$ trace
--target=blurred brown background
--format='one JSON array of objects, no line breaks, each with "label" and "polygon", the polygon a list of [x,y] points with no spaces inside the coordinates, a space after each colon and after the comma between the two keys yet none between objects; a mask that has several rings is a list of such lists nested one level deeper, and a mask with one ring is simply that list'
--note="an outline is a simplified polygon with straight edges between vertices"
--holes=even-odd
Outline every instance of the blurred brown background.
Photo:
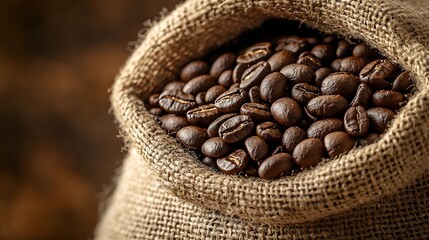
[{"label": "blurred brown background", "polygon": [[93,230],[98,219],[99,201],[105,197],[110,182],[125,153],[121,151],[123,141],[117,137],[117,131],[113,123],[113,118],[109,113],[108,89],[112,83],[115,75],[129,54],[128,44],[137,39],[137,33],[145,20],[155,18],[164,7],[171,11],[179,0],[59,0],[32,1],[18,0],[0,0],[0,239],[91,239]]}]

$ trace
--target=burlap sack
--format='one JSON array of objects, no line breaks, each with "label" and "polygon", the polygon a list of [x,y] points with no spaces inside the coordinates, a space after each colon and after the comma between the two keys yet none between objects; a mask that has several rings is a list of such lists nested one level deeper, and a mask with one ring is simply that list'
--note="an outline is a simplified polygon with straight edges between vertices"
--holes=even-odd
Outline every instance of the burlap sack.
[{"label": "burlap sack", "polygon": [[[113,196],[96,231],[96,239],[263,239],[425,239],[429,237],[429,89],[429,7],[426,1],[399,0],[381,1],[359,0],[321,0],[317,1],[301,0],[260,0],[250,1],[190,0],[183,4],[149,30],[118,76],[113,87],[111,99],[115,116],[128,147],[133,149],[125,161]],[[273,17],[297,20],[316,29],[362,40],[379,49],[387,56],[412,72],[417,81],[418,92],[401,111],[381,140],[364,148],[356,149],[341,157],[294,176],[271,181],[225,175],[210,171],[180,147],[174,139],[167,136],[145,109],[142,100],[161,87],[188,61],[202,56],[246,30],[257,27],[265,20]]]}]

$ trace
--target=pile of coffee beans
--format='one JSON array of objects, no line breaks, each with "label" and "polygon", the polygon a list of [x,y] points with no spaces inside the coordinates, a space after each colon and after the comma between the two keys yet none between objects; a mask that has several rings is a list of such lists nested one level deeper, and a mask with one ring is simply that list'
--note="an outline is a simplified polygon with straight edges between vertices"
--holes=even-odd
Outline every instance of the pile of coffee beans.
[{"label": "pile of coffee beans", "polygon": [[413,90],[413,82],[409,72],[405,72],[396,64],[380,55],[378,51],[362,43],[355,43],[333,36],[325,36],[320,33],[315,32],[307,36],[293,35],[273,37],[262,42],[254,42],[241,50],[221,53],[211,60],[193,60],[183,67],[178,80],[169,82],[160,93],[151,95],[147,103],[151,114],[158,116],[161,124],[168,134],[177,138],[181,145],[198,155],[203,163],[226,174],[241,174],[269,179],[273,179],[303,169],[314,167],[324,158],[332,158],[345,153],[356,146],[364,146],[375,142],[385,130],[398,111],[407,101]]}]

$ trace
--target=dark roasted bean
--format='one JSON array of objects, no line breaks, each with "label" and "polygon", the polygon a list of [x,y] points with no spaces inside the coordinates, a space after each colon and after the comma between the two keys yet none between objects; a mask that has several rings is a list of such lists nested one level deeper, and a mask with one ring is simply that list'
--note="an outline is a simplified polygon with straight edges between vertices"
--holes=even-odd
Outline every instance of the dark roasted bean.
[{"label": "dark roasted bean", "polygon": [[344,40],[340,40],[338,43],[338,46],[336,50],[336,56],[340,58],[344,57],[350,54],[351,50],[352,47],[350,43]]},{"label": "dark roasted bean", "polygon": [[238,142],[245,138],[253,131],[254,127],[254,123],[250,117],[246,115],[239,115],[228,119],[224,122],[223,122],[219,128],[219,135],[222,139],[224,141],[228,143],[233,143]]},{"label": "dark roasted bean", "polygon": [[350,104],[351,107],[355,107],[359,105],[366,107],[371,97],[371,93],[372,94],[370,89],[365,83],[361,83],[358,87],[354,98],[353,99]]},{"label": "dark roasted bean", "polygon": [[207,126],[213,121],[221,115],[221,111],[220,113],[217,108],[212,104],[206,104],[187,111],[186,116],[188,120],[191,124],[202,126]]},{"label": "dark roasted bean", "polygon": [[329,61],[333,59],[335,56],[335,50],[332,45],[326,44],[318,44],[320,45],[316,45],[311,51],[311,53],[312,53],[323,62]]},{"label": "dark roasted bean", "polygon": [[190,124],[186,118],[181,116],[173,115],[164,120],[163,122],[162,120],[162,126],[168,133],[172,133],[173,134],[180,130],[182,128],[190,125]]},{"label": "dark roasted bean", "polygon": [[226,70],[219,76],[218,80],[218,84],[226,88],[229,88],[233,83],[232,74],[232,70]]},{"label": "dark roasted bean", "polygon": [[324,145],[330,157],[335,157],[344,153],[350,150],[354,147],[355,143],[355,141],[350,135],[345,132],[339,131],[335,132],[332,132],[325,136],[324,141]]},{"label": "dark roasted bean", "polygon": [[275,51],[287,50],[292,52],[294,53],[298,53],[303,51],[307,49],[309,45],[306,39],[301,37],[295,36],[285,36],[283,37],[278,38],[275,40],[276,44]]},{"label": "dark roasted bean", "polygon": [[246,50],[242,55],[238,56],[237,61],[237,63],[252,64],[256,63],[256,62],[268,59],[272,53],[272,46],[270,42],[262,42],[253,45],[247,49]]},{"label": "dark roasted bean", "polygon": [[249,98],[250,102],[255,103],[262,103],[262,99],[260,94],[260,90],[259,86],[256,86],[252,87],[249,91]]},{"label": "dark roasted bean", "polygon": [[283,50],[272,55],[267,61],[270,65],[271,69],[271,71],[275,72],[279,71],[284,67],[290,64],[295,63],[296,59],[293,53],[289,51],[285,50]]},{"label": "dark roasted bean", "polygon": [[399,69],[397,65],[390,61],[385,59],[378,59],[366,65],[362,70],[359,75],[362,82],[367,84],[372,87],[378,89],[382,89],[387,88],[391,85],[388,80],[396,76],[394,76]]},{"label": "dark roasted bean", "polygon": [[348,105],[347,100],[343,97],[340,95],[323,95],[312,99],[308,102],[307,107],[309,113],[318,117],[322,117],[326,118],[338,116],[339,115],[345,111]]},{"label": "dark roasted bean", "polygon": [[351,57],[342,58],[339,71],[344,72],[348,72],[353,74],[358,75],[363,68],[368,64],[369,60],[368,60],[364,58],[351,56]]},{"label": "dark roasted bean", "polygon": [[270,65],[266,62],[262,61],[251,66],[243,73],[242,78],[240,84],[240,88],[247,90],[254,86],[259,86],[265,76],[267,76],[271,71]]},{"label": "dark roasted bean", "polygon": [[387,127],[391,120],[395,117],[395,113],[389,109],[380,107],[375,107],[377,108],[372,108],[367,110],[368,115],[370,120],[370,127],[376,132],[381,134],[385,131]]},{"label": "dark roasted bean", "polygon": [[368,59],[372,59],[378,56],[378,54],[376,50],[372,48],[365,44],[361,43],[362,44],[357,44],[353,49],[353,56],[360,57]]},{"label": "dark roasted bean", "polygon": [[282,138],[282,144],[286,152],[292,154],[296,146],[302,141],[307,138],[307,135],[305,131],[299,127],[298,126],[294,126],[289,128],[284,131]]},{"label": "dark roasted bean", "polygon": [[178,131],[176,135],[176,137],[180,142],[183,146],[190,148],[195,149],[199,151],[200,150],[203,143],[209,138],[206,131],[202,128],[195,126],[186,126]]},{"label": "dark roasted bean", "polygon": [[258,170],[259,176],[264,179],[268,180],[272,179],[277,178],[293,169],[293,165],[294,163],[292,157],[287,153],[279,153],[270,157],[263,161]]},{"label": "dark roasted bean", "polygon": [[207,90],[207,91],[205,95],[205,102],[208,103],[213,103],[220,95],[226,91],[226,89],[222,86],[216,85]]},{"label": "dark roasted bean", "polygon": [[260,95],[262,99],[262,100],[267,102],[272,103],[283,96],[286,90],[287,86],[287,81],[286,77],[282,74],[278,72],[274,72],[266,76],[262,81],[260,85]]},{"label": "dark roasted bean", "polygon": [[204,142],[204,143],[201,148],[201,152],[205,155],[209,157],[217,158],[222,157],[226,155],[231,152],[231,147],[226,143],[219,137],[213,137],[215,138],[211,138]]},{"label": "dark roasted bean", "polygon": [[318,58],[313,54],[309,52],[302,52],[298,58],[298,62],[296,63],[305,65],[309,67],[315,71],[321,67],[322,65],[321,60]]},{"label": "dark roasted bean", "polygon": [[202,161],[203,164],[209,167],[216,168],[216,158],[207,157],[207,156],[203,158]]},{"label": "dark roasted bean", "polygon": [[332,62],[331,63],[330,67],[332,71],[333,70],[335,72],[339,72],[341,67],[342,59],[337,59]]},{"label": "dark roasted bean", "polygon": [[247,166],[243,171],[244,175],[246,176],[255,177],[259,177],[258,170],[258,164],[256,162],[252,161],[250,161]]},{"label": "dark roasted bean", "polygon": [[248,94],[245,90],[240,88],[235,88],[237,89],[232,89],[227,91],[223,93],[215,100],[214,104],[219,111],[228,113],[231,112],[235,112],[239,110],[242,104],[246,102],[248,98]]},{"label": "dark roasted bean", "polygon": [[240,84],[239,83],[235,83],[232,85],[231,86],[229,89],[230,90],[234,89],[238,89]]},{"label": "dark roasted bean", "polygon": [[237,64],[235,68],[233,70],[232,74],[232,78],[234,83],[240,83],[242,76],[245,71],[250,65],[249,64],[239,63],[241,64]]},{"label": "dark roasted bean", "polygon": [[236,55],[232,53],[225,53],[218,57],[213,63],[210,70],[210,74],[213,78],[217,79],[224,71],[229,70],[234,68],[235,63]]},{"label": "dark roasted bean", "polygon": [[150,96],[148,100],[150,106],[155,107],[159,107],[159,98],[160,94],[154,94]]},{"label": "dark roasted bean", "polygon": [[303,110],[305,118],[311,122],[315,122],[320,120],[320,118],[311,114],[312,113],[309,113],[307,108],[305,106],[304,108],[304,112]]},{"label": "dark roasted bean", "polygon": [[219,117],[215,120],[208,126],[207,131],[208,134],[211,138],[219,136],[219,129],[223,122],[224,122],[230,118],[239,115],[235,113],[231,113],[229,114],[225,114]]},{"label": "dark roasted bean", "polygon": [[181,114],[185,113],[185,112],[194,107],[197,105],[193,96],[193,95],[185,93],[179,90],[168,90],[170,91],[165,91],[159,95],[159,104],[161,108],[170,113]]},{"label": "dark roasted bean", "polygon": [[200,92],[206,91],[213,86],[216,85],[217,81],[216,79],[209,75],[201,75],[199,76],[194,78],[188,81],[183,87],[183,92],[195,95]]},{"label": "dark roasted bean", "polygon": [[358,140],[357,142],[358,146],[362,146],[362,147],[373,143],[379,139],[380,135],[381,134],[375,133],[370,133],[366,135],[359,139]]},{"label": "dark roasted bean", "polygon": [[399,108],[401,103],[404,99],[402,94],[401,93],[390,90],[379,90],[373,94],[373,102],[376,107],[384,107],[392,109],[397,109]]},{"label": "dark roasted bean", "polygon": [[271,106],[271,113],[274,119],[280,124],[285,127],[289,127],[294,125],[298,123],[301,119],[302,117],[302,113],[301,109],[299,105],[294,99],[290,98],[281,98],[274,102]]},{"label": "dark roasted bean", "polygon": [[322,139],[328,134],[332,132],[339,131],[344,131],[343,122],[341,119],[331,118],[327,118],[329,119],[325,119],[314,122],[308,129],[307,132],[307,136],[311,138],[315,138]]},{"label": "dark roasted bean", "polygon": [[198,76],[206,74],[209,72],[209,66],[206,62],[199,60],[195,60],[197,61],[192,61],[187,64],[182,70],[180,74],[180,79],[185,82],[186,82]]},{"label": "dark roasted bean", "polygon": [[313,69],[305,65],[301,64],[290,64],[281,69],[281,73],[293,84],[302,83],[310,83],[313,81],[314,77],[314,73]]},{"label": "dark roasted bean", "polygon": [[154,107],[156,108],[151,108],[149,111],[149,113],[153,114],[151,115],[160,116],[164,114],[164,113],[163,109],[162,109],[158,107]]},{"label": "dark roasted bean", "polygon": [[363,106],[357,105],[359,106],[349,108],[346,112],[344,116],[344,125],[346,132],[352,136],[362,136],[366,134],[369,128],[369,118],[366,110]]},{"label": "dark roasted bean", "polygon": [[236,174],[245,169],[248,164],[249,160],[249,156],[248,155],[245,151],[241,149],[237,149],[225,157],[221,158],[218,158],[216,162],[219,169],[226,174]]},{"label": "dark roasted bean", "polygon": [[283,146],[281,145],[274,147],[274,149],[271,149],[273,150],[269,153],[269,157],[270,156],[280,153],[284,153],[285,152]]},{"label": "dark roasted bean", "polygon": [[299,143],[294,149],[293,152],[293,158],[294,160],[301,168],[306,169],[313,167],[314,167],[320,162],[324,155],[325,150],[324,147],[322,140],[315,138],[308,138]]},{"label": "dark roasted bean", "polygon": [[240,111],[241,114],[250,116],[255,122],[260,122],[267,121],[271,117],[270,108],[267,106],[262,104],[256,103],[246,103],[241,106]]},{"label": "dark roasted bean", "polygon": [[316,97],[320,94],[320,90],[318,87],[305,83],[300,83],[295,85],[292,89],[292,96],[298,103],[306,105],[310,100]]},{"label": "dark roasted bean", "polygon": [[254,160],[258,162],[264,160],[266,156],[267,157],[269,151],[268,146],[264,139],[258,136],[254,136],[247,138],[244,143],[246,149],[250,157]]},{"label": "dark roasted bean", "polygon": [[164,86],[163,91],[163,92],[167,91],[171,91],[175,90],[182,91],[182,90],[186,83],[182,81],[172,81],[170,82],[166,85]]},{"label": "dark roasted bean", "polygon": [[198,106],[205,105],[206,103],[205,99],[206,93],[207,92],[201,92],[199,93],[195,96],[195,100]]},{"label": "dark roasted bean", "polygon": [[319,68],[315,73],[315,82],[316,86],[320,87],[324,79],[329,76],[332,72],[332,70],[328,68]]},{"label": "dark roasted bean", "polygon": [[392,90],[404,93],[408,91],[412,87],[413,83],[412,79],[409,72],[403,72],[395,79],[392,85]]},{"label": "dark roasted bean", "polygon": [[333,73],[324,79],[321,86],[321,93],[325,95],[334,95],[338,94],[346,98],[351,99],[355,94],[360,83],[359,78],[349,73],[341,72],[336,72],[338,73]]},{"label": "dark roasted bean", "polygon": [[265,122],[256,126],[256,134],[260,137],[267,141],[272,143],[275,142],[279,142],[282,137],[282,132],[277,124],[272,122]]}]

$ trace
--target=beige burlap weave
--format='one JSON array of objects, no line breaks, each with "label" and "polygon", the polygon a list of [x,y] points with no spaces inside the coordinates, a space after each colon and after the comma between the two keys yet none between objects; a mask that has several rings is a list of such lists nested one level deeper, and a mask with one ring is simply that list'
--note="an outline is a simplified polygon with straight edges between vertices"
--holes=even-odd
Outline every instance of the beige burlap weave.
[{"label": "beige burlap weave", "polygon": [[[115,116],[128,147],[135,149],[125,161],[116,190],[96,231],[97,239],[208,239],[212,238],[245,239],[263,238],[272,239],[367,239],[371,238],[388,239],[424,239],[429,237],[429,32],[429,5],[424,1],[321,0],[317,1],[299,0],[270,0],[240,1],[191,0],[184,3],[149,30],[119,74],[113,87],[111,99]],[[174,139],[167,136],[144,107],[142,100],[161,87],[175,75],[184,64],[190,60],[200,57],[246,30],[258,27],[264,20],[275,17],[296,20],[316,29],[362,40],[375,47],[413,73],[419,90],[398,115],[384,136],[376,143],[360,149],[352,150],[347,154],[300,174],[271,181],[258,180],[236,176],[229,176],[210,171],[180,147]]]}]

